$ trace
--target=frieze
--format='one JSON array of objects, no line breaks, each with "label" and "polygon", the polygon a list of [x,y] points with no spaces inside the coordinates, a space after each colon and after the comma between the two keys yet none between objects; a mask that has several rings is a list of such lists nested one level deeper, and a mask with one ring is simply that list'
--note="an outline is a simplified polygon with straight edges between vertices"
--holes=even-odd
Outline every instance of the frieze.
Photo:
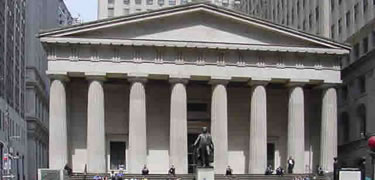
[{"label": "frieze", "polygon": [[[59,52],[54,48],[50,48],[48,52],[48,60],[86,61],[101,62],[113,62],[120,63],[124,62],[143,63],[172,64],[179,64],[204,66],[206,65],[227,66],[248,67],[271,68],[277,68],[282,69],[286,68],[303,69],[330,70],[340,71],[341,67],[337,59],[335,59],[329,56],[310,56],[296,55],[296,53],[289,54],[275,53],[269,53],[265,54],[261,53],[256,53],[245,51],[238,51],[230,53],[230,51],[219,51],[215,49],[209,49],[203,50],[195,48],[191,49],[187,48],[156,48],[150,49],[135,47],[102,48],[94,47],[79,47],[75,46],[70,48],[58,48]],[[87,50],[85,50],[81,48],[91,48]]]}]

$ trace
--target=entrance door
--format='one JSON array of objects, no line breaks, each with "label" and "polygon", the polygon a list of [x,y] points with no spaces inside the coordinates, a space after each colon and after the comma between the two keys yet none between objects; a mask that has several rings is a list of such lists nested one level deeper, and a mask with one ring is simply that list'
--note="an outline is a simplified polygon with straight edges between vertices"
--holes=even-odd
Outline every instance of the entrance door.
[{"label": "entrance door", "polygon": [[110,144],[110,169],[114,170],[115,169],[119,169],[120,167],[125,169],[125,162],[126,146],[125,142],[117,141],[111,141]]},{"label": "entrance door", "polygon": [[273,143],[267,143],[267,166],[270,165],[275,169],[276,168],[275,165],[275,144]]}]

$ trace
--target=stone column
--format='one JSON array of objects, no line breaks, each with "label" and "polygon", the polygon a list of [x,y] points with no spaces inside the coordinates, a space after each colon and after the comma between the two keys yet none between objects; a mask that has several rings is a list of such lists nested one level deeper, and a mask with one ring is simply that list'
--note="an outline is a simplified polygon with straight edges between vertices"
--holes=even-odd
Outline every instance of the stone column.
[{"label": "stone column", "polygon": [[288,122],[288,139],[287,148],[288,156],[291,156],[295,161],[295,165],[293,173],[305,173],[304,168],[305,164],[304,161],[305,139],[305,135],[304,128],[305,130],[304,121],[304,94],[302,86],[293,86],[290,88],[289,97]]},{"label": "stone column", "polygon": [[267,164],[267,105],[266,90],[264,84],[255,84],[252,88],[251,100],[250,121],[250,131],[249,164],[249,174],[264,174]]},{"label": "stone column", "polygon": [[49,120],[50,118],[49,125],[49,169],[63,169],[68,162],[68,148],[67,125],[67,117],[66,92],[64,84],[62,80],[56,79],[52,80],[50,88],[50,99],[49,107],[50,105]]},{"label": "stone column", "polygon": [[211,118],[211,132],[215,148],[214,157],[214,166],[216,174],[224,174],[228,163],[228,129],[227,98],[227,94],[226,85],[229,81],[219,80],[212,80],[211,83],[213,87],[212,89]]},{"label": "stone column", "polygon": [[105,118],[104,95],[104,91],[102,83],[102,79],[96,78],[92,78],[92,80],[90,76],[89,82],[88,95],[88,102],[87,115],[88,119],[87,124],[87,171],[90,173],[106,173],[106,162],[105,151],[106,147],[105,138]]},{"label": "stone column", "polygon": [[139,174],[146,163],[147,165],[147,137],[146,114],[146,95],[144,83],[146,82],[146,78],[130,78],[129,81],[131,82],[129,104],[129,150],[128,155],[129,173],[134,174]]},{"label": "stone column", "polygon": [[320,152],[321,154],[320,159],[320,163],[324,171],[333,172],[333,162],[334,162],[333,158],[337,156],[337,94],[335,88],[328,88],[323,91],[322,112],[321,135],[321,148]]},{"label": "stone column", "polygon": [[170,152],[169,150],[170,156],[170,165],[174,165],[176,169],[176,174],[188,174],[188,163],[187,130],[187,96],[185,84],[188,82],[184,79],[169,79],[172,84],[171,94],[170,115]]}]

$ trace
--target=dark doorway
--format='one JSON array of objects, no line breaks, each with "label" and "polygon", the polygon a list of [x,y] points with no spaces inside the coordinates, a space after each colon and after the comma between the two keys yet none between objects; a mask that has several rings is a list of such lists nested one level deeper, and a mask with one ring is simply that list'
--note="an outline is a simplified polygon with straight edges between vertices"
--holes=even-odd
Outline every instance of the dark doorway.
[{"label": "dark doorway", "polygon": [[275,155],[275,144],[273,143],[268,143],[267,146],[267,166],[270,165],[274,168],[275,168],[275,161],[274,163]]},{"label": "dark doorway", "polygon": [[125,153],[126,146],[125,142],[115,142],[111,141],[110,144],[110,169],[119,169],[120,166],[124,168],[126,168],[125,165]]}]

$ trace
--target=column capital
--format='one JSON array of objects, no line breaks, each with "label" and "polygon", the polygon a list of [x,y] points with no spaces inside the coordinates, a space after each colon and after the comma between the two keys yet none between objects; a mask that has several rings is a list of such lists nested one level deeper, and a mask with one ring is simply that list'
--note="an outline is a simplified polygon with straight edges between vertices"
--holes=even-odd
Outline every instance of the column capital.
[{"label": "column capital", "polygon": [[68,82],[70,80],[67,74],[67,72],[55,73],[48,73],[47,71],[48,76],[52,82],[54,80],[59,80],[63,82]]},{"label": "column capital", "polygon": [[144,84],[149,80],[145,77],[128,77],[128,81],[132,83],[138,82]]},{"label": "column capital", "polygon": [[102,82],[106,80],[106,73],[85,73],[85,76],[87,80],[92,81],[97,81]]},{"label": "column capital", "polygon": [[259,86],[259,85],[261,86],[265,86],[269,84],[271,80],[270,78],[251,78],[248,83],[248,85],[252,87],[253,86]]},{"label": "column capital", "polygon": [[179,78],[170,78],[169,81],[172,85],[173,84],[181,83],[185,85],[188,83],[189,79]]},{"label": "column capital", "polygon": [[306,85],[308,82],[309,84],[309,80],[305,79],[290,79],[286,85],[287,87],[291,88],[298,87],[302,87]]},{"label": "column capital", "polygon": [[316,87],[319,89],[325,90],[328,89],[332,88],[336,89],[340,87],[340,84],[336,83],[326,83],[322,84]]},{"label": "column capital", "polygon": [[220,84],[226,86],[229,82],[231,79],[230,77],[211,77],[210,82],[209,80],[209,84],[213,85],[217,85]]},{"label": "column capital", "polygon": [[139,82],[143,84],[145,84],[148,80],[148,74],[133,73],[129,73],[128,76],[128,81],[132,83]]}]

